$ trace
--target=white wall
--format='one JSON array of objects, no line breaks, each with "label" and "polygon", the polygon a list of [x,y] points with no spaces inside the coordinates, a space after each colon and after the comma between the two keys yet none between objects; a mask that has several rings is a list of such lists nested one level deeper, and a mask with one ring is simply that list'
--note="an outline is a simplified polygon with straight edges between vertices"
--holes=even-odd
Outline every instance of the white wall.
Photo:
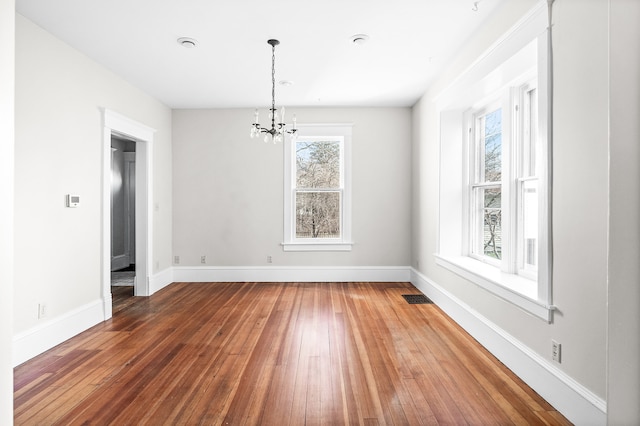
[{"label": "white wall", "polygon": [[413,173],[413,265],[424,275],[551,364],[551,339],[562,343],[562,363],[555,366],[600,399],[606,398],[607,287],[608,169],[608,0],[558,0],[554,7],[555,95],[554,202],[553,212],[554,246],[553,301],[558,308],[553,323],[549,324],[532,316],[435,264],[434,257],[438,235],[438,195],[439,113],[434,102],[436,96],[537,2],[507,2],[499,12],[467,45],[451,68],[414,108]]},{"label": "white wall", "polygon": [[[21,16],[16,14],[16,160],[15,186],[16,190],[15,215],[15,333],[19,334],[40,328],[95,303],[101,298],[102,148],[103,125],[101,108],[108,108],[157,130],[154,141],[154,177],[153,200],[155,204],[153,237],[154,273],[170,267],[171,227],[171,110]],[[65,194],[78,194],[81,198],[80,208],[65,208]],[[37,303],[46,303],[46,318],[38,320]]]},{"label": "white wall", "polygon": [[249,128],[254,112],[248,109],[210,110],[176,110],[173,114],[173,145],[174,255],[180,256],[180,266],[201,266],[200,257],[205,254],[209,265],[224,266],[267,266],[266,257],[272,255],[274,266],[408,266],[410,261],[410,147],[411,117],[409,108],[306,109],[289,107],[289,114],[296,113],[299,123],[353,123],[353,239],[355,243],[351,252],[330,253],[322,252],[283,252],[281,245],[283,239],[283,145],[265,144],[262,140],[250,139]]},{"label": "white wall", "polygon": [[15,2],[11,0],[0,0],[0,197],[2,204],[0,211],[0,276],[0,424],[9,425],[13,423],[13,375],[12,364],[13,308],[13,214],[14,150],[14,84]]},{"label": "white wall", "polygon": [[608,421],[610,425],[637,424],[640,420],[640,323],[640,89],[640,2],[633,0],[612,0],[610,22],[610,62],[609,66],[611,86],[610,115],[610,210],[608,312]]}]

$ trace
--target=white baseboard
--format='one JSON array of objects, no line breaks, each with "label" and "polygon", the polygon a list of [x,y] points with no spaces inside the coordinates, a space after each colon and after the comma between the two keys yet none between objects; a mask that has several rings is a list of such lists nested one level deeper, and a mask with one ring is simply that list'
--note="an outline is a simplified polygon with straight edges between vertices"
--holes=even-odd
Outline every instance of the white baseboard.
[{"label": "white baseboard", "polygon": [[361,282],[408,282],[410,278],[410,267],[275,267],[208,267],[173,267],[173,281],[178,282]]},{"label": "white baseboard", "polygon": [[130,259],[129,255],[126,254],[115,256],[112,256],[111,261],[111,270],[113,271],[121,269],[126,268],[131,265],[130,264]]},{"label": "white baseboard", "polygon": [[[606,402],[535,352],[510,335],[462,301],[420,273],[408,267],[178,267],[172,267],[155,274],[150,280],[150,294],[154,293],[173,282],[380,282],[410,282],[427,296],[502,362],[553,406],[575,424],[594,425],[606,424]],[[104,320],[106,304],[112,301],[96,300],[61,316],[41,323],[31,329],[13,336],[13,366],[18,365],[57,345]]]},{"label": "white baseboard", "polygon": [[75,309],[65,314],[42,322],[36,326],[28,330],[14,336],[12,348],[13,350],[13,365],[14,367],[46,351],[97,324],[104,320],[103,301],[100,299]]},{"label": "white baseboard", "polygon": [[452,294],[412,268],[410,281],[470,334],[526,383],[573,423],[583,425],[606,425],[606,402],[545,359]]},{"label": "white baseboard", "polygon": [[[373,282],[408,282],[410,278],[410,267],[288,267],[284,268],[278,267],[176,267],[166,269],[150,277],[149,284],[150,295],[175,282],[347,282],[354,281]],[[70,338],[111,317],[112,301],[110,292],[101,299],[75,309],[63,315],[42,322],[34,327],[13,337],[13,363],[14,367],[48,350]]]},{"label": "white baseboard", "polygon": [[173,268],[168,268],[163,270],[150,277],[149,284],[149,294],[151,295],[165,287],[174,282],[174,275]]}]

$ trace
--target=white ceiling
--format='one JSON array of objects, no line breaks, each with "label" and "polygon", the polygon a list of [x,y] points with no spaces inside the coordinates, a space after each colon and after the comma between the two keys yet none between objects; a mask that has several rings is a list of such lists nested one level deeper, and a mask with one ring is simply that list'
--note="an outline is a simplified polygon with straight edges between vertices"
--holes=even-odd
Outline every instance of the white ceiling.
[{"label": "white ceiling", "polygon": [[[65,42],[97,61],[172,108],[265,107],[271,104],[271,48],[266,41],[273,37],[282,42],[276,49],[276,81],[287,80],[294,82],[291,86],[276,86],[276,104],[291,106],[412,106],[451,57],[503,0],[244,0],[226,1],[202,0],[16,0],[17,11]],[[187,49],[177,43],[178,37],[192,37],[198,41],[197,48]],[[349,37],[360,32],[371,36],[365,45],[354,45]]]}]

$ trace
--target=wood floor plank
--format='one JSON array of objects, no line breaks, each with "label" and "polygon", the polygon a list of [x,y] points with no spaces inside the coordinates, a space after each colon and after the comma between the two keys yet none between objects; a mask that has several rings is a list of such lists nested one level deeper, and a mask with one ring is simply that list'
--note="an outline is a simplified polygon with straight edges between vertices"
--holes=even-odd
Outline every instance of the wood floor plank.
[{"label": "wood floor plank", "polygon": [[521,424],[566,425],[570,423],[434,305],[408,305],[401,295],[419,293],[410,283],[174,283],[148,298],[132,297],[123,288],[114,295],[114,317],[14,369],[14,424],[19,425],[199,425],[320,425],[408,425]]}]

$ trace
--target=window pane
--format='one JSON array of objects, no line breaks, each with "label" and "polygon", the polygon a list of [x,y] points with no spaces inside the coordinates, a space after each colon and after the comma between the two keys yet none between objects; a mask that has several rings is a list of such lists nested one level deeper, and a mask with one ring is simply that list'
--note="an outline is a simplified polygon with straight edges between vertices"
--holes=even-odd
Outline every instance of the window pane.
[{"label": "window pane", "polygon": [[483,214],[483,251],[484,255],[497,259],[501,259],[502,255],[502,239],[501,216],[501,188],[482,189],[484,199]]},{"label": "window pane", "polygon": [[328,192],[296,192],[296,238],[340,238],[340,192],[334,191]]},{"label": "window pane", "polygon": [[484,143],[482,147],[484,150],[484,182],[498,182],[501,180],[502,128],[502,123],[501,108],[484,116],[484,128],[481,130],[484,135]]},{"label": "window pane", "polygon": [[340,142],[336,141],[310,142],[306,141],[299,141],[295,143],[296,151],[296,188],[340,188]]},{"label": "window pane", "polygon": [[521,244],[523,245],[523,261],[525,268],[533,268],[537,267],[538,224],[538,207],[537,184],[537,180],[524,181],[522,187],[522,206],[523,228],[523,240]]}]

